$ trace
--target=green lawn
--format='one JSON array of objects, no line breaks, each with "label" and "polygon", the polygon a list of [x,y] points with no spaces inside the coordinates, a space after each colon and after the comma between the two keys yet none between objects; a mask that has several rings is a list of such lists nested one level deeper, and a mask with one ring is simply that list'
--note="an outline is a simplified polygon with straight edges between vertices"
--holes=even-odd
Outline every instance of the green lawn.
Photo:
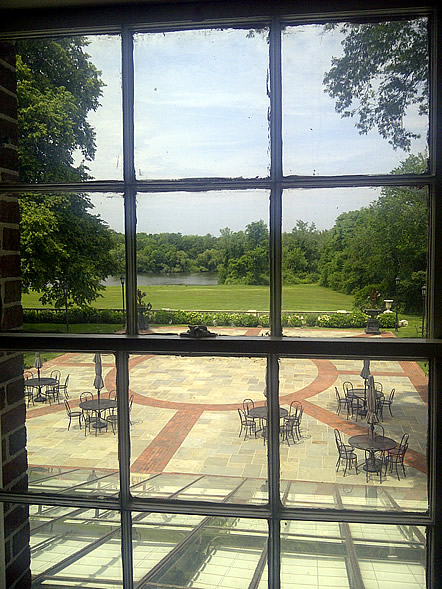
[{"label": "green lawn", "polygon": [[[151,303],[154,309],[167,308],[185,310],[246,310],[269,311],[269,288],[264,286],[223,285],[208,286],[168,285],[142,287],[142,291],[147,293],[144,300]],[[353,296],[342,294],[314,284],[301,284],[292,286],[284,286],[282,296],[282,306],[284,310],[301,311],[332,311],[340,309],[352,310],[353,304]],[[122,307],[121,287],[113,286],[103,291],[103,296],[97,299],[91,306],[102,308],[114,308],[118,309]],[[23,294],[22,303],[24,307],[41,307],[36,293]]]}]

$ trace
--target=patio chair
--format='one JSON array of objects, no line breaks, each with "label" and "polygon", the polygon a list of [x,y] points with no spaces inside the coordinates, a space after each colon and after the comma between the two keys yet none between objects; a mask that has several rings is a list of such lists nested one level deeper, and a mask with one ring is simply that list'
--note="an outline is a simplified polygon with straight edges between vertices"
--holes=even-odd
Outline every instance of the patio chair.
[{"label": "patio chair", "polygon": [[129,406],[128,410],[129,416],[129,421],[130,425],[134,425],[134,422],[131,421],[131,415],[133,404],[134,399],[134,395],[132,394],[129,399]]},{"label": "patio chair", "polygon": [[339,392],[337,387],[335,385],[335,391],[337,402],[337,409],[336,413],[339,415],[342,409],[345,408],[347,413],[347,419],[348,421],[351,406],[352,402],[351,397],[345,396],[345,395],[342,397]]},{"label": "patio chair", "polygon": [[353,389],[354,388],[352,383],[349,381],[345,381],[342,386],[343,387],[344,395],[347,397],[350,393],[350,396]]},{"label": "patio chair", "polygon": [[366,475],[366,482],[369,482],[371,476],[375,476],[379,475],[379,482],[382,483],[383,481],[383,471],[385,466],[385,475],[384,479],[386,478],[386,474],[387,468],[383,449],[382,450],[365,449],[365,453],[364,468]]},{"label": "patio chair", "polygon": [[374,383],[375,387],[375,391],[381,393],[383,393],[383,386],[380,382],[376,382]]},{"label": "patio chair", "polygon": [[34,401],[34,397],[33,395],[34,391],[34,387],[32,386],[26,385],[26,380],[34,377],[31,371],[25,371],[27,372],[24,372],[24,393],[25,401],[27,401],[27,407],[29,407],[31,400],[33,405],[35,404]]},{"label": "patio chair", "polygon": [[70,407],[69,403],[65,398],[64,402],[66,410],[66,412],[69,418],[68,431],[70,428],[72,418],[78,418],[79,422],[80,430],[82,426],[81,427],[82,411],[80,410],[76,410],[72,411]]},{"label": "patio chair", "polygon": [[61,376],[61,372],[58,370],[54,370],[50,372],[50,377],[56,379],[56,384],[46,386],[45,394],[51,404],[51,397],[55,403],[55,401],[60,402],[59,391],[60,382]]},{"label": "patio chair", "polygon": [[383,409],[384,407],[388,407],[391,417],[393,417],[391,409],[395,393],[395,389],[393,388],[390,393],[388,399],[383,396],[382,396],[379,401],[380,413],[383,421]]},{"label": "patio chair", "polygon": [[59,383],[59,394],[61,394],[62,393],[65,400],[68,400],[69,398],[68,389],[68,385],[70,376],[69,373],[66,377],[64,384]]},{"label": "patio chair", "polygon": [[240,420],[241,427],[240,428],[240,432],[238,437],[241,437],[243,430],[245,431],[245,435],[244,440],[246,440],[249,434],[254,433],[256,438],[256,424],[255,419],[249,418],[246,414],[244,410],[238,408],[238,412]]},{"label": "patio chair", "polygon": [[408,447],[409,434],[406,433],[402,436],[400,444],[396,447],[392,449],[387,451],[385,461],[386,459],[386,468],[391,472],[393,472],[393,467],[395,467],[396,473],[398,480],[400,480],[398,466],[401,466],[405,477],[406,477],[404,462],[405,455],[407,451]]},{"label": "patio chair", "polygon": [[[294,415],[284,418],[284,422],[280,429],[280,433],[282,437],[282,441],[286,441],[289,447],[290,445],[290,437],[295,445],[300,439],[300,433],[299,429],[300,421],[302,418],[302,410],[296,417]],[[294,439],[296,435],[296,440]]]},{"label": "patio chair", "polygon": [[343,443],[341,437],[339,430],[334,429],[335,440],[338,452],[338,459],[336,465],[336,473],[339,469],[342,462],[344,465],[344,471],[343,476],[345,477],[348,469],[355,468],[356,475],[358,472],[357,456],[352,446],[348,444]]},{"label": "patio chair", "polygon": [[[93,411],[81,409],[82,413],[82,418],[84,422],[85,426],[85,436],[86,434],[86,428],[90,429],[91,422],[96,422],[96,417]],[[81,393],[80,394],[80,404],[87,401],[92,400],[94,397],[92,392],[86,391]]]}]

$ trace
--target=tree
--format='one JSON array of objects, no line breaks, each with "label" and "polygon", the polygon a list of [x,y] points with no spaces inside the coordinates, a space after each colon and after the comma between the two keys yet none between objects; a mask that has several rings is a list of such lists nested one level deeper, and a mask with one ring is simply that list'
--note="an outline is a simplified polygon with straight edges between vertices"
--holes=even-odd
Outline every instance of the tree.
[{"label": "tree", "polygon": [[[83,36],[53,40],[27,40],[17,42],[17,87],[19,132],[18,167],[21,181],[32,183],[73,182],[91,179],[85,162],[93,160],[95,152],[95,133],[87,119],[88,112],[98,108],[103,85],[99,72],[90,61],[90,57],[84,50],[88,43]],[[92,206],[86,194],[62,194],[45,195],[25,194],[20,197],[21,227],[22,280],[24,291],[33,289],[41,293],[42,303],[64,304],[64,285],[68,288],[70,300],[79,305],[84,305],[95,299],[102,288],[101,282],[113,269],[109,252],[112,242],[110,230],[100,218],[89,213]],[[85,160],[75,167],[74,154],[79,149]]]},{"label": "tree", "polygon": [[366,134],[374,127],[395,149],[410,150],[412,140],[418,138],[418,134],[404,127],[404,117],[411,108],[416,107],[420,115],[428,116],[428,38],[427,21],[424,17],[419,19],[360,24],[328,24],[326,30],[336,29],[346,35],[342,42],[344,53],[342,57],[332,58],[330,70],[324,75],[325,92],[336,100],[336,110],[343,117],[357,117],[356,126],[361,134]]}]

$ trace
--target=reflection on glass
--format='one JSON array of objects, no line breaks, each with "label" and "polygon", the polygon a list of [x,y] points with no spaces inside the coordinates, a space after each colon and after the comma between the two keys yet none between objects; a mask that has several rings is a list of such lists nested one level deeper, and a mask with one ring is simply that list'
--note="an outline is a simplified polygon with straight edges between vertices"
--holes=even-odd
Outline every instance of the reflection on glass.
[{"label": "reflection on glass", "polygon": [[139,330],[145,330],[149,327],[156,333],[182,332],[188,324],[206,325],[210,332],[227,335],[259,335],[268,332],[269,320],[269,199],[268,191],[222,191],[199,193],[187,193],[137,194],[137,279],[142,303],[139,307]]},{"label": "reflection on glass", "polygon": [[[280,363],[280,405],[290,412],[281,422],[280,450],[281,472],[281,493],[284,504],[293,507],[325,507],[365,509],[383,511],[426,511],[428,507],[427,453],[428,408],[427,401],[428,380],[423,363],[397,360],[371,361],[336,359],[305,359],[281,358]],[[293,428],[293,423],[300,414],[299,424]]]},{"label": "reflection on glass", "polygon": [[[283,206],[282,264],[283,268],[282,321],[285,335],[347,337],[365,335],[368,317],[363,311],[373,306],[380,310],[376,314],[380,330],[398,333],[403,312],[420,327],[422,312],[421,288],[426,282],[428,218],[428,191],[426,187],[410,187],[401,186],[376,188],[336,188],[283,191]],[[372,302],[373,289],[376,298]]]},{"label": "reflection on glass", "polygon": [[217,586],[248,587],[253,580],[257,583],[266,572],[267,559],[266,544],[268,528],[265,521],[247,519],[216,517],[186,516],[167,514],[140,514],[133,515],[134,529],[134,580],[142,586],[207,587]]},{"label": "reflection on glass", "polygon": [[63,507],[45,506],[30,506],[31,541],[31,567],[33,578],[33,584],[64,586],[70,584],[77,586],[94,588],[112,585],[121,585],[122,577],[120,527],[119,513],[100,509],[91,510],[80,508],[75,509]]},{"label": "reflection on glass", "polygon": [[282,523],[281,554],[281,587],[292,587],[294,578],[299,586],[317,588],[329,586],[347,588],[358,586],[382,589],[393,586],[405,586],[411,589],[422,589],[426,586],[425,579],[426,544],[425,529],[414,526],[395,526],[385,525],[287,521]]},{"label": "reflection on glass", "polygon": [[121,74],[121,41],[119,36],[102,35],[85,37],[63,37],[55,39],[25,39],[17,42],[17,80],[19,147],[19,174],[21,182],[42,183],[81,181],[92,179],[122,179]]},{"label": "reflection on glass", "polygon": [[225,29],[221,30],[202,30],[141,34],[135,35],[135,159],[138,178],[177,178],[211,176],[245,177],[268,176],[269,148],[267,113],[269,104],[266,89],[268,61],[267,30],[257,31]]},{"label": "reflection on glass", "polygon": [[122,289],[119,278],[125,275],[124,213],[122,196],[108,193],[82,194],[21,195],[19,202],[21,218],[22,270],[24,321],[24,331],[83,333],[113,333],[122,330],[124,317]]},{"label": "reflection on glass", "polygon": [[425,154],[428,147],[428,39],[427,18],[376,23],[357,24],[341,23],[287,27],[283,36],[283,115],[284,173],[302,175],[329,175],[391,173],[409,154]]},{"label": "reflection on glass", "polygon": [[150,356],[139,355],[130,357],[130,395],[133,399],[131,415],[132,494],[142,497],[173,498],[184,500],[204,500],[235,503],[262,503],[267,501],[267,449],[262,436],[265,419],[248,417],[248,427],[242,427],[240,413],[244,414],[243,401],[249,397],[257,407],[265,407],[265,358]]},{"label": "reflection on glass", "polygon": [[31,353],[24,355],[25,367],[24,380],[26,403],[26,420],[29,487],[31,491],[102,495],[116,495],[119,489],[118,468],[118,442],[116,416],[116,374],[114,356],[101,354],[101,382],[97,381],[98,367],[93,354],[51,353],[43,352],[39,355]]}]

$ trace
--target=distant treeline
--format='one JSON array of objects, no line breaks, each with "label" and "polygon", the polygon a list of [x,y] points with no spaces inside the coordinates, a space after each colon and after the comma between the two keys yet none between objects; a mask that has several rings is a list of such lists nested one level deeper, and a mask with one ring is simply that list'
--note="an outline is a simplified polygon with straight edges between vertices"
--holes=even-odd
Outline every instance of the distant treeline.
[{"label": "distant treeline", "polygon": [[[343,293],[355,295],[356,306],[364,307],[373,287],[381,293],[380,300],[397,297],[395,279],[399,276],[398,300],[403,311],[420,312],[422,308],[421,286],[426,282],[427,226],[428,208],[426,187],[389,187],[382,189],[380,198],[367,207],[341,214],[332,229],[320,231],[314,225],[298,220],[292,230],[282,234],[282,255],[283,283],[289,284],[318,282],[322,285]],[[183,235],[179,233],[137,234],[137,271],[141,273],[217,272],[219,284],[266,285],[269,280],[269,230],[264,220],[249,223],[244,230],[235,232],[227,227],[220,230],[220,236],[206,235]],[[124,272],[124,235],[113,232],[114,245],[111,253],[116,273]],[[426,168],[426,156],[410,156],[394,173],[424,172]]]}]

